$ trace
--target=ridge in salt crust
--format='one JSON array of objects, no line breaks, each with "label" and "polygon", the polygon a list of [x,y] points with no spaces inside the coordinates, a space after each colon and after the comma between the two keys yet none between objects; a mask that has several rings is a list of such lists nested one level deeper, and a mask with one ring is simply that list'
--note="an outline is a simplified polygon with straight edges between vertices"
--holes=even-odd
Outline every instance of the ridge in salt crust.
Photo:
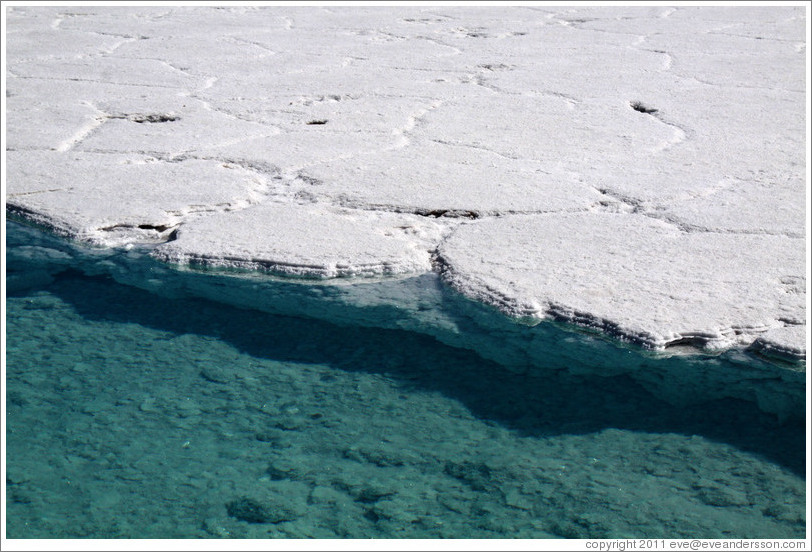
[{"label": "ridge in salt crust", "polygon": [[768,330],[759,336],[752,345],[751,349],[767,357],[774,357],[780,359],[785,359],[806,360],[806,339],[807,333],[805,324],[800,324],[796,325],[789,325]]},{"label": "ridge in salt crust", "polygon": [[[576,175],[566,172],[545,173],[539,163],[529,160],[508,158],[492,152],[424,141],[395,150],[307,167],[301,173],[320,182],[311,192],[332,199],[345,206],[407,212],[442,210],[488,214],[586,209],[603,198],[596,190],[580,181]],[[347,187],[346,182],[352,182],[355,186]]]},{"label": "ridge in salt crust", "polygon": [[[339,210],[319,205],[305,205],[266,203],[242,211],[237,225],[232,216],[226,213],[206,217],[181,226],[174,241],[160,245],[153,254],[158,259],[170,263],[200,267],[229,268],[258,270],[280,275],[315,278],[361,277],[430,272],[430,250],[439,238],[440,226],[416,216]],[[320,238],[314,243],[312,235],[315,230]]]},{"label": "ridge in salt crust", "polygon": [[[493,219],[459,226],[439,247],[439,260],[445,281],[467,296],[493,305],[510,315],[561,320],[596,329],[656,350],[686,344],[714,349],[750,344],[763,332],[781,327],[788,313],[803,312],[805,295],[785,292],[787,277],[805,271],[802,240],[781,236],[682,232],[672,225],[636,214],[581,213],[519,216]],[[795,347],[784,347],[790,353],[800,345],[794,336]]]}]

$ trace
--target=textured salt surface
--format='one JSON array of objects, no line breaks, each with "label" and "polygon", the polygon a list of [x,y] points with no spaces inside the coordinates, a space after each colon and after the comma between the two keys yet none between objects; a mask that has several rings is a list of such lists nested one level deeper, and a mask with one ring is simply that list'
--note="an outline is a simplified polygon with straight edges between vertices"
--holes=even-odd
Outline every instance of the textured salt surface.
[{"label": "textured salt surface", "polygon": [[[422,217],[381,212],[354,211],[294,204],[267,203],[247,209],[241,216],[239,226],[233,226],[231,213],[222,213],[195,220],[178,228],[176,239],[157,249],[155,257],[173,263],[257,269],[285,275],[330,278],[350,276],[396,275],[429,271],[431,267],[428,249],[438,238],[440,227]],[[312,232],[318,232],[320,238],[314,242]]]},{"label": "textured salt surface", "polygon": [[317,278],[430,271],[429,259],[440,251],[443,262],[435,265],[459,291],[517,313],[564,318],[657,348],[686,343],[714,348],[751,345],[791,360],[805,359],[804,174],[805,11],[802,7],[515,8],[109,8],[11,7],[7,14],[8,210],[70,236],[107,247],[169,241],[155,255],[171,262],[253,268]]},{"label": "textured salt surface", "polygon": [[[687,233],[661,221],[648,218],[641,223],[633,214],[575,214],[498,218],[462,226],[438,248],[445,280],[461,291],[498,306],[514,316],[546,316],[594,327],[655,348],[690,341],[721,349],[737,343],[751,343],[756,335],[771,328],[776,317],[788,324],[802,325],[805,320],[794,317],[805,310],[805,295],[786,288],[797,284],[797,278],[783,271],[796,261],[793,239],[779,235],[711,236],[707,233]],[[572,234],[582,239],[578,248],[567,247]],[[772,341],[783,341],[780,335],[772,334]],[[772,287],[775,282],[783,282],[786,287]],[[709,289],[704,283],[711,281],[716,285]]]}]

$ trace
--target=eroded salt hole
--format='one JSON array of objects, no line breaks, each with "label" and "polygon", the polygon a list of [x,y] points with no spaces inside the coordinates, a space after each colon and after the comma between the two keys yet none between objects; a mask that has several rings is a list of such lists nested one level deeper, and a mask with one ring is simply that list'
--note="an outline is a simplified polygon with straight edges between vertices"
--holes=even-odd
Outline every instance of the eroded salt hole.
[{"label": "eroded salt hole", "polygon": [[175,121],[181,118],[178,116],[166,114],[133,114],[126,117],[127,120],[137,123],[162,123]]},{"label": "eroded salt hole", "polygon": [[643,103],[638,101],[630,102],[630,106],[636,111],[643,113],[650,114],[656,113],[659,110],[656,108],[654,108]]},{"label": "eroded salt hole", "polygon": [[440,209],[431,210],[423,209],[419,209],[412,212],[417,215],[433,218],[439,218],[443,217],[452,218],[463,218],[476,219],[481,216],[479,212],[464,210]]},{"label": "eroded salt hole", "polygon": [[143,230],[150,230],[155,231],[161,233],[173,228],[176,226],[164,225],[141,224],[136,226],[128,224],[116,224],[111,226],[103,227],[99,228],[100,231],[110,232],[122,229],[131,229],[135,228]]},{"label": "eroded salt hole", "polygon": [[164,232],[169,229],[174,227],[167,225],[158,225],[142,224],[137,226],[137,228],[145,230],[154,230],[158,232]]}]

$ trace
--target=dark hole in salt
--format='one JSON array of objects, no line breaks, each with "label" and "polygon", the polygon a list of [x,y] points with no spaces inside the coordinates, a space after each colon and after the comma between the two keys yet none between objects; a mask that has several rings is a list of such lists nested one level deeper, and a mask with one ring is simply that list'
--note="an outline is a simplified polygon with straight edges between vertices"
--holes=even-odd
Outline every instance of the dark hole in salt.
[{"label": "dark hole in salt", "polygon": [[474,219],[479,218],[480,214],[474,211],[464,211],[443,209],[427,210],[421,210],[414,211],[417,215],[435,218],[445,217],[454,218],[465,218]]},{"label": "dark hole in salt", "polygon": [[170,228],[170,226],[160,225],[155,225],[143,224],[138,226],[139,229],[148,230],[154,230],[159,232],[163,232]]},{"label": "dark hole in salt", "polygon": [[678,339],[674,340],[665,344],[665,349],[681,347],[685,346],[686,347],[701,348],[704,342],[701,338],[697,337],[685,337]]},{"label": "dark hole in salt", "polygon": [[162,114],[139,114],[135,115],[131,115],[128,119],[133,122],[140,123],[159,123],[170,122],[175,121],[180,119],[180,117],[172,115]]},{"label": "dark hole in salt", "polygon": [[306,124],[309,125],[323,125],[327,123],[329,121],[325,119],[321,119],[323,120],[312,120],[307,122]]},{"label": "dark hole in salt", "polygon": [[656,113],[658,109],[651,107],[647,106],[641,102],[634,101],[636,102],[630,102],[630,106],[636,111],[643,113],[649,114]]}]

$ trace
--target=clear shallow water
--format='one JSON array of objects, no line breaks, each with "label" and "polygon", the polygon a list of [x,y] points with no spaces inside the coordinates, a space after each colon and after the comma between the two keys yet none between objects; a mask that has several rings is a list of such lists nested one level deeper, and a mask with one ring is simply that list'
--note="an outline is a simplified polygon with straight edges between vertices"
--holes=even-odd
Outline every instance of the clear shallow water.
[{"label": "clear shallow water", "polygon": [[427,336],[403,331],[336,325],[323,321],[274,315],[199,299],[171,299],[71,269],[37,279],[31,264],[15,265],[13,254],[8,272],[32,274],[28,287],[17,285],[7,299],[7,526],[9,538],[116,537],[154,538],[381,537],[439,538],[736,537],[803,537],[805,523],[804,420],[779,421],[745,400],[723,399],[688,408],[671,406],[625,375],[610,377],[580,376],[556,369],[518,374],[466,350],[449,347]]}]

